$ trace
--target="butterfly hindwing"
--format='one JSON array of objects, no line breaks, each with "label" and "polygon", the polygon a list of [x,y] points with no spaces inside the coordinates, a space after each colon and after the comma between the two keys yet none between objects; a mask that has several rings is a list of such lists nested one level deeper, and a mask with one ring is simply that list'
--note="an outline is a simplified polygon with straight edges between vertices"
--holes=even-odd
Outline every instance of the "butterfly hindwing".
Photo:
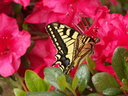
[{"label": "butterfly hindwing", "polygon": [[73,58],[72,63],[68,66],[69,67],[65,69],[64,72],[65,73],[71,72],[69,71],[73,68],[71,67],[74,67],[78,65],[79,66],[82,62],[86,60],[86,57],[92,54],[93,52],[94,46],[96,42],[94,39],[87,35],[82,34],[78,36],[74,43],[74,45]]}]

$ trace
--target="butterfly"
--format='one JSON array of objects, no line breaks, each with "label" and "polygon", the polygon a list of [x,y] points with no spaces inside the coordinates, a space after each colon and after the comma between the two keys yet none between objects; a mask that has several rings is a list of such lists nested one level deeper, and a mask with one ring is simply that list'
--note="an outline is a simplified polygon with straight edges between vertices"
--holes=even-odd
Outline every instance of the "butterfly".
[{"label": "butterfly", "polygon": [[68,26],[62,23],[54,22],[49,24],[46,27],[46,29],[50,36],[58,52],[57,52],[56,56],[57,60],[56,61],[53,65],[58,64],[56,63],[60,63],[59,67],[60,67],[65,74],[68,74],[72,69],[74,67],[81,64],[86,58],[86,56],[90,56],[93,53],[94,45],[100,40],[96,38],[94,39],[91,37],[87,35],[83,34],[82,34],[71,27]]}]

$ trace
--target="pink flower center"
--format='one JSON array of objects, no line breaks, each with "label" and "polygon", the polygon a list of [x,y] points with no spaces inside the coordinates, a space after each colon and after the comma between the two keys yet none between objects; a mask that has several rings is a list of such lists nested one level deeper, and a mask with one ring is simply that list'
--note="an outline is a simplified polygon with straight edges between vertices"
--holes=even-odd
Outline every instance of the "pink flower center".
[{"label": "pink flower center", "polygon": [[2,37],[0,41],[0,55],[5,55],[9,54],[10,50],[9,44],[10,46],[8,37]]}]

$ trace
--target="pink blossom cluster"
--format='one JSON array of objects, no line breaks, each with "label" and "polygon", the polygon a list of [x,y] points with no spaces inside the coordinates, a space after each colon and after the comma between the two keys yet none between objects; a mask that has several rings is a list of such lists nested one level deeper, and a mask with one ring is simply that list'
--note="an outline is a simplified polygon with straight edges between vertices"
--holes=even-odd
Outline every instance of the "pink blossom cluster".
[{"label": "pink blossom cluster", "polygon": [[[124,47],[128,49],[128,45],[127,41],[128,37],[128,13],[124,16],[120,14],[115,13],[111,14],[109,13],[110,11],[107,7],[102,5],[100,1],[101,0],[34,0],[30,2],[30,0],[4,0],[0,1],[0,19],[1,23],[0,32],[0,45],[0,75],[1,75],[5,77],[12,75],[17,71],[22,75],[27,68],[24,68],[21,64],[21,59],[20,61],[21,56],[25,56],[29,59],[30,63],[30,65],[29,69],[33,70],[38,73],[42,78],[43,76],[43,69],[48,66],[50,66],[54,63],[56,59],[55,58],[56,50],[50,38],[48,38],[37,40],[33,40],[35,43],[34,47],[29,53],[25,54],[27,49],[30,45],[31,41],[30,36],[32,37],[36,35],[31,34],[33,30],[32,27],[29,31],[21,30],[21,24],[18,23],[20,23],[32,25],[41,33],[46,33],[45,28],[46,25],[52,22],[58,22],[66,24],[73,27],[79,23],[82,17],[88,17],[92,19],[93,20],[93,24],[89,27],[89,29],[84,31],[84,34],[89,34],[87,35],[93,36],[94,33],[96,37],[100,38],[100,42],[99,42],[95,45],[94,52],[92,59],[96,61],[97,67],[96,65],[95,69],[103,72],[107,72],[113,75],[115,75],[115,74],[111,65],[107,66],[106,66],[102,63],[107,62],[111,63],[113,53],[116,47],[120,46]],[[21,19],[17,19],[14,15],[14,10],[12,6],[13,3],[17,3],[22,6],[23,6],[22,11],[19,17],[17,17]],[[111,2],[115,5],[117,4],[116,0],[108,0]],[[27,9],[32,5],[30,4],[34,4],[31,10]]]},{"label": "pink blossom cluster", "polygon": [[15,19],[8,16],[3,13],[0,13],[0,25],[1,23],[0,30],[0,75],[5,76],[3,77],[9,76],[13,74],[19,69],[20,65],[20,57],[24,55],[27,49],[30,45],[30,34],[26,31],[25,30],[19,31],[17,23]]}]

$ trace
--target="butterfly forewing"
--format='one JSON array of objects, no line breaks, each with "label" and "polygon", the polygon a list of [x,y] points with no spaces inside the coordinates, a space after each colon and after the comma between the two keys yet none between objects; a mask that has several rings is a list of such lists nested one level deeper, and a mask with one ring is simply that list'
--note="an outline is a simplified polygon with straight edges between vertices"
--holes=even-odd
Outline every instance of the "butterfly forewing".
[{"label": "butterfly forewing", "polygon": [[[60,23],[53,22],[55,23],[51,23],[46,26],[46,30],[47,30],[52,40],[58,51],[58,55],[62,56],[60,57],[63,58],[61,57],[68,58],[69,60],[69,64],[65,61],[63,62],[61,59],[60,62],[62,63],[61,67],[63,67],[63,66],[65,67],[61,69],[63,70],[72,62],[73,56],[74,47],[74,43],[77,38],[80,34],[79,32],[78,32],[74,29],[64,24]],[[67,64],[67,65],[63,64],[65,63]]]}]

